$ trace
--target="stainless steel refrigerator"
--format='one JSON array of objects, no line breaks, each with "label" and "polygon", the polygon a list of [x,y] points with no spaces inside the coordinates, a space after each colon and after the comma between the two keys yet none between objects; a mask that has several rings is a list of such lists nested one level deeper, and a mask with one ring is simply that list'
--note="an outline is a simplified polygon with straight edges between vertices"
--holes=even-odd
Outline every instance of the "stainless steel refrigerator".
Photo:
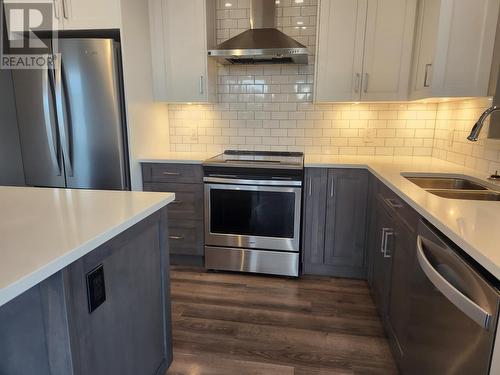
[{"label": "stainless steel refrigerator", "polygon": [[130,185],[127,140],[123,96],[120,51],[120,44],[111,39],[59,39],[57,49],[60,55],[53,69],[12,70],[21,146],[26,183],[33,186],[123,190],[128,190]]}]

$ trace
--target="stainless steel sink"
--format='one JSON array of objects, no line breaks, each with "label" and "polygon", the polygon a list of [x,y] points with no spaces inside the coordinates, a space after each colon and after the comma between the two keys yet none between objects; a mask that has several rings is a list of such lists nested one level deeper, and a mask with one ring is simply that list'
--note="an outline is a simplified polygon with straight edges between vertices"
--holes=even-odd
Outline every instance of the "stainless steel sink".
[{"label": "stainless steel sink", "polygon": [[428,192],[443,198],[454,199],[472,200],[493,201],[500,201],[500,193],[488,190],[483,191],[479,191],[447,190],[427,190]]},{"label": "stainless steel sink", "polygon": [[442,189],[465,190],[487,190],[487,188],[479,184],[472,181],[460,178],[438,177],[405,177],[410,181],[422,188],[427,189]]},{"label": "stainless steel sink", "polygon": [[452,199],[491,201],[500,201],[500,192],[489,188],[485,185],[473,181],[466,178],[462,178],[442,176],[414,176],[402,175],[407,179],[416,185],[424,189],[430,193],[443,198]]}]

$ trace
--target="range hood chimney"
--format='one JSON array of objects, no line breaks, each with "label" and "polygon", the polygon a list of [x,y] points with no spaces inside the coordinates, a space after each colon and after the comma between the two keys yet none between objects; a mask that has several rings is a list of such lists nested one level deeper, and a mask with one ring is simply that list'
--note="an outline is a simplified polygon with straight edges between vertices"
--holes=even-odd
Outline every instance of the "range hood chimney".
[{"label": "range hood chimney", "polygon": [[304,64],[308,64],[308,52],[306,47],[275,28],[275,0],[251,0],[250,15],[250,29],[222,43],[215,48],[208,51],[208,55],[217,59],[224,64],[281,64],[285,63]]}]

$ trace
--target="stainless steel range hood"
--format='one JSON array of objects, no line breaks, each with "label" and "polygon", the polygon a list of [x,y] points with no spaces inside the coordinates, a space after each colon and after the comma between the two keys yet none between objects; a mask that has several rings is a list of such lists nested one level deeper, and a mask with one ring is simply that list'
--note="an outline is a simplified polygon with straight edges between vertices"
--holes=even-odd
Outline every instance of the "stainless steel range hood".
[{"label": "stainless steel range hood", "polygon": [[214,49],[208,51],[208,55],[217,59],[224,64],[272,64],[281,63],[308,64],[308,48],[275,28],[275,0],[251,0],[250,19],[251,29],[244,32],[220,44]]}]

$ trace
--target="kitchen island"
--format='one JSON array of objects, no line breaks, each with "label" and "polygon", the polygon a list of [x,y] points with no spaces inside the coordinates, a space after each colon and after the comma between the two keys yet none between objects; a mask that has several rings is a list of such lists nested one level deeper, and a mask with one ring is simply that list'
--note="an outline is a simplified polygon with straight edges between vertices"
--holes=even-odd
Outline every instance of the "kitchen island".
[{"label": "kitchen island", "polygon": [[0,374],[162,374],[172,360],[168,247],[166,228],[166,206],[175,199],[174,194],[165,193],[0,187]]}]

